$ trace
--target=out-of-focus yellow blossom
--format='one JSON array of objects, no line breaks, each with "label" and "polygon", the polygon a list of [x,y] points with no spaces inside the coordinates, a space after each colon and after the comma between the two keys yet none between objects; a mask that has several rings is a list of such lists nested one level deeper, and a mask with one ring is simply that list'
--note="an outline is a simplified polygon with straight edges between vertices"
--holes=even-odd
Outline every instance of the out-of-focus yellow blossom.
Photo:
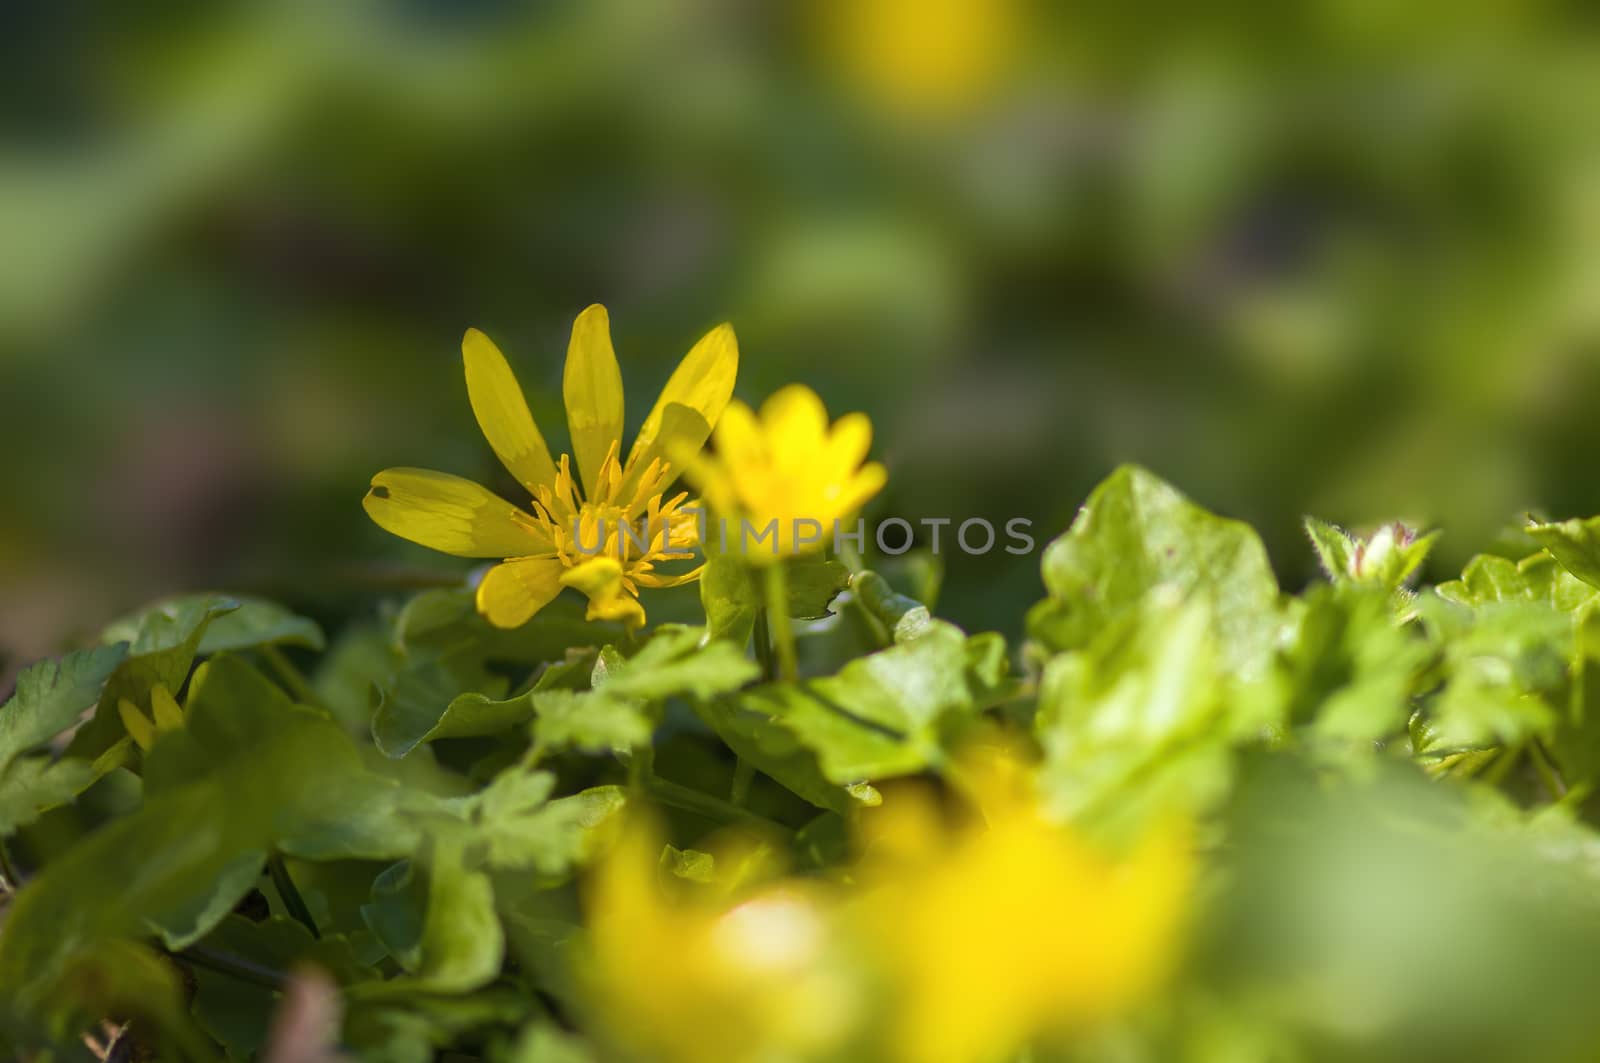
[{"label": "out-of-focus yellow blossom", "polygon": [[1001,758],[971,771],[983,820],[951,828],[930,797],[914,791],[888,795],[882,807],[864,816],[867,844],[861,870],[865,892],[857,913],[863,933],[876,941],[897,1000],[890,1054],[907,1063],[961,1063],[1002,1057],[1039,1035],[1080,1026],[1122,1012],[1157,982],[1173,959],[1192,877],[1188,850],[1177,832],[1155,835],[1124,860],[1114,860],[1041,816],[1020,766]]},{"label": "out-of-focus yellow blossom", "polygon": [[744,1061],[838,1058],[835,1049],[857,1019],[851,977],[836,955],[826,895],[814,884],[789,881],[731,895],[711,887],[669,881],[659,865],[663,844],[649,825],[634,818],[597,869],[587,892],[589,955],[588,977],[592,1002],[622,1047],[645,1058],[673,1063],[740,1063]]},{"label": "out-of-focus yellow blossom", "polygon": [[184,712],[164,683],[156,683],[150,691],[151,710],[153,717],[147,716],[128,698],[118,699],[118,712],[126,730],[141,750],[148,751],[153,745],[158,734],[180,729],[184,721]]},{"label": "out-of-focus yellow blossom", "polygon": [[934,116],[958,113],[989,98],[1012,64],[1022,35],[1022,0],[823,0],[819,7],[821,37],[826,51],[844,77],[885,109],[904,115]]},{"label": "out-of-focus yellow blossom", "polygon": [[639,588],[672,586],[698,578],[698,570],[672,575],[656,571],[659,563],[688,559],[698,539],[698,517],[687,503],[687,493],[663,497],[679,471],[675,455],[693,455],[703,446],[729,401],[737,371],[738,349],[731,325],[720,325],[696,343],[671,376],[624,461],[619,459],[624,413],[623,386],[604,307],[593,304],[575,319],[568,350],[562,387],[574,454],[553,460],[507,360],[488,337],[473,328],[464,335],[463,353],[469,398],[482,432],[500,460],[529,493],[532,505],[525,511],[473,482],[445,473],[401,467],[375,475],[363,506],[377,524],[403,538],[455,556],[506,559],[486,573],[476,592],[479,611],[498,627],[519,627],[569,586],[589,598],[589,618],[644,624]]},{"label": "out-of-focus yellow blossom", "polygon": [[886,469],[876,462],[863,464],[871,443],[873,427],[864,413],[846,414],[831,425],[821,399],[805,385],[791,385],[768,397],[758,414],[737,400],[729,405],[714,432],[715,452],[688,463],[685,472],[720,518],[730,551],[745,550],[748,559],[758,564],[814,549],[831,540],[834,524],[856,513],[886,483]]}]

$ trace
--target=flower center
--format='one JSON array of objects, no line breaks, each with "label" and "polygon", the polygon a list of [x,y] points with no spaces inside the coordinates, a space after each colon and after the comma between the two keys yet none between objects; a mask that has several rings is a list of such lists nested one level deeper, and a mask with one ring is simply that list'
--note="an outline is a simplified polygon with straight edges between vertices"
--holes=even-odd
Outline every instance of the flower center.
[{"label": "flower center", "polygon": [[533,514],[563,563],[572,568],[598,556],[617,560],[627,578],[650,572],[656,561],[691,559],[691,549],[699,540],[697,511],[685,507],[686,492],[664,501],[661,494],[671,473],[660,461],[653,462],[635,482],[626,477],[617,460],[617,447],[614,443],[596,479],[594,499],[583,499],[571,470],[571,456],[563,454],[558,464],[558,475],[553,486],[541,486],[533,502]]}]

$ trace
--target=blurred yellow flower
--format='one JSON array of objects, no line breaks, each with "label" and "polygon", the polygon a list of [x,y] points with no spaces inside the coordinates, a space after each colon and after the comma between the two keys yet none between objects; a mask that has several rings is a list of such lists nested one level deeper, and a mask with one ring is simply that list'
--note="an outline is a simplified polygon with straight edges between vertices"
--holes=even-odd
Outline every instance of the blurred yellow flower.
[{"label": "blurred yellow flower", "polygon": [[183,711],[165,684],[157,682],[150,691],[151,711],[154,719],[146,715],[128,698],[119,698],[117,707],[119,715],[128,733],[141,750],[148,751],[153,745],[158,734],[179,729],[185,720]]},{"label": "blurred yellow flower", "polygon": [[698,570],[671,576],[655,570],[660,562],[688,559],[698,539],[698,521],[683,492],[669,499],[663,494],[677,476],[676,455],[694,455],[704,444],[729,401],[737,371],[737,345],[731,325],[720,325],[696,343],[671,376],[624,461],[619,459],[624,412],[623,386],[604,307],[593,304],[575,319],[565,365],[563,390],[573,454],[554,461],[505,357],[488,337],[473,328],[464,335],[463,352],[469,399],[482,431],[499,459],[528,492],[532,503],[526,511],[473,482],[446,473],[406,468],[387,469],[375,476],[363,506],[377,524],[400,537],[455,556],[506,559],[488,571],[477,589],[477,608],[493,625],[519,627],[569,586],[589,597],[589,618],[644,624],[638,588],[670,586],[696,579]]},{"label": "blurred yellow flower", "polygon": [[726,522],[721,529],[731,551],[743,550],[752,562],[761,563],[819,548],[832,537],[835,522],[855,514],[887,481],[883,465],[863,462],[871,445],[872,429],[869,419],[862,413],[846,414],[831,425],[821,399],[805,385],[791,385],[768,397],[758,414],[737,400],[729,405],[714,432],[715,452],[687,463],[684,475],[701,490],[706,502]]},{"label": "blurred yellow flower", "polygon": [[1022,30],[1021,0],[824,0],[819,11],[822,45],[842,75],[866,95],[890,111],[906,115],[939,115],[957,113],[988,98],[1015,59]]},{"label": "blurred yellow flower", "polygon": [[648,825],[635,817],[597,869],[587,891],[589,961],[587,972],[592,1004],[622,1047],[645,1058],[673,1063],[736,1063],[759,1060],[838,1058],[834,1050],[856,1019],[849,975],[832,955],[832,931],[825,896],[816,885],[790,880],[747,892],[721,893],[715,886],[666,881],[660,868],[661,840]]},{"label": "blurred yellow flower", "polygon": [[1153,987],[1174,957],[1191,878],[1190,858],[1181,838],[1172,833],[1154,836],[1123,861],[1114,861],[1041,816],[1019,765],[1001,760],[974,772],[983,821],[950,829],[930,796],[915,792],[887,795],[882,807],[863,816],[868,842],[861,870],[865,895],[858,913],[863,934],[876,941],[899,1000],[892,1027],[894,1057],[909,1063],[957,1063],[1000,1058],[1038,1036],[1116,1015]]}]

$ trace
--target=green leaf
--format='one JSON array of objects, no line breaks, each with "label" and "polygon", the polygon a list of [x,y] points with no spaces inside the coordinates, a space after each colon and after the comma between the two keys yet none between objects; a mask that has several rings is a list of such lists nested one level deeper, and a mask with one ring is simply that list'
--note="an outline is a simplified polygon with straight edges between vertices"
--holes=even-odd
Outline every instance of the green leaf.
[{"label": "green leaf", "polygon": [[663,625],[632,658],[624,658],[613,647],[603,650],[595,664],[591,691],[536,690],[529,696],[537,715],[533,726],[535,740],[551,751],[572,748],[595,753],[647,744],[655,726],[650,707],[676,695],[703,701],[740,688],[759,674],[759,668],[730,642],[706,639],[702,629]]},{"label": "green leaf", "polygon": [[[129,657],[149,658],[184,645],[194,636],[196,646],[212,619],[240,608],[237,599],[220,595],[202,594],[161,600],[109,624],[102,632],[101,639],[107,644],[121,641],[130,643]],[[171,687],[182,680],[169,671],[162,677]],[[159,669],[163,662],[150,662],[150,666]]]},{"label": "green leaf", "polygon": [[699,580],[699,592],[709,634],[713,639],[728,640],[742,647],[749,642],[763,600],[745,565],[733,556],[713,552],[708,555]]},{"label": "green leaf", "polygon": [[236,597],[237,609],[214,618],[208,626],[198,649],[199,655],[206,656],[225,651],[235,651],[270,645],[293,645],[320,652],[327,644],[320,626],[310,619],[295,614],[277,603],[258,598]]},{"label": "green leaf", "polygon": [[514,769],[501,773],[486,789],[465,804],[466,826],[457,829],[459,838],[491,868],[503,871],[533,871],[548,878],[561,879],[583,863],[591,853],[596,832],[626,805],[625,790],[616,786],[599,786],[550,801],[556,777],[547,772]]},{"label": "green leaf", "polygon": [[1564,569],[1548,553],[1537,553],[1516,562],[1495,555],[1479,555],[1470,560],[1459,579],[1437,585],[1433,592],[1446,600],[1470,607],[1517,602],[1545,603],[1562,612],[1575,612],[1590,606],[1600,598],[1600,592]]},{"label": "green leaf", "polygon": [[1600,587],[1600,516],[1586,519],[1570,519],[1565,521],[1544,523],[1530,520],[1525,530],[1567,571],[1590,586]]},{"label": "green leaf", "polygon": [[417,961],[413,972],[387,982],[368,984],[359,988],[361,998],[374,1000],[414,993],[466,993],[484,986],[499,974],[505,950],[504,933],[495,910],[493,887],[486,871],[469,868],[460,842],[436,835],[426,862],[427,904],[416,946]]},{"label": "green leaf", "polygon": [[1137,823],[1166,813],[1206,807],[1223,794],[1231,773],[1231,743],[1260,733],[1255,721],[1231,721],[1225,711],[1233,702],[1217,675],[1220,636],[1212,622],[1211,603],[1203,599],[1152,604],[1145,616],[1128,619],[1103,633],[1091,648],[1051,658],[1041,678],[1036,732],[1047,759],[1039,781],[1050,804],[1063,815],[1095,823]]},{"label": "green leaf", "polygon": [[716,864],[714,856],[710,853],[692,849],[684,850],[668,844],[663,849],[660,860],[660,869],[667,874],[700,885],[708,885],[714,882],[716,875]]},{"label": "green leaf", "polygon": [[735,690],[759,676],[759,667],[735,647],[725,642],[707,641],[701,629],[663,625],[635,656],[614,664],[603,654],[595,670],[593,686],[609,696],[656,702],[671,696],[684,695],[705,699]]},{"label": "green leaf", "polygon": [[7,837],[19,829],[36,821],[45,811],[71,802],[100,777],[91,763],[75,758],[52,759],[46,756],[22,757],[12,762],[0,776],[0,837]]},{"label": "green leaf", "polygon": [[933,622],[929,609],[920,602],[900,594],[893,589],[887,580],[875,572],[861,571],[852,578],[850,588],[867,611],[881,624],[895,642],[905,641],[926,633]]},{"label": "green leaf", "polygon": [[[265,676],[233,656],[221,655],[196,671],[185,728],[161,736],[145,759],[146,792],[182,787],[200,776],[223,776],[234,800],[250,800],[252,785],[260,788],[259,800],[274,813],[273,845],[288,854],[310,860],[355,859],[392,859],[415,851],[420,841],[415,815],[433,808],[436,800],[368,770],[346,732],[319,711],[295,704]],[[296,782],[314,777],[315,787]]]},{"label": "green leaf", "polygon": [[61,1027],[82,1029],[98,1025],[109,1014],[138,1030],[137,1042],[152,1058],[209,1060],[215,1058],[213,1049],[195,1028],[187,1013],[185,988],[178,970],[158,952],[133,942],[115,941],[76,958],[64,980],[71,1016],[57,1018]]},{"label": "green leaf", "polygon": [[362,919],[391,957],[404,971],[415,972],[421,964],[421,942],[427,903],[426,881],[417,872],[416,864],[410,860],[403,860],[388,867],[373,880],[369,901],[360,908]]},{"label": "green leaf", "polygon": [[762,714],[793,733],[816,756],[824,777],[838,785],[917,772],[942,760],[941,729],[953,718],[970,714],[977,706],[967,678],[967,639],[957,628],[939,622],[915,640],[854,660],[836,675],[792,684],[776,684],[755,688],[740,696],[740,706]]},{"label": "green leaf", "polygon": [[207,893],[187,898],[173,910],[148,920],[168,950],[175,951],[188,947],[212,931],[256,885],[262,874],[267,854],[259,850],[250,850],[240,854],[220,871]]},{"label": "green leaf", "polygon": [[43,1015],[52,1012],[60,982],[71,963],[111,940],[142,935],[147,920],[175,910],[206,892],[244,850],[256,847],[269,830],[264,813],[230,800],[225,787],[209,780],[148,798],[137,813],[115,820],[52,861],[18,893],[9,910],[5,934],[0,936],[0,993],[28,1012]]},{"label": "green leaf", "polygon": [[803,620],[819,620],[831,615],[831,607],[836,598],[850,585],[850,570],[839,561],[827,559],[819,554],[807,554],[787,561],[785,571],[788,609],[791,618]]},{"label": "green leaf", "polygon": [[97,702],[108,680],[126,657],[129,648],[126,642],[69,653],[59,661],[41,661],[24,670],[18,677],[15,694],[0,709],[0,773],[4,772],[15,758],[40,746],[77,723],[81,714]]},{"label": "green leaf", "polygon": [[[377,973],[357,959],[350,942],[344,935],[327,934],[315,939],[303,925],[282,915],[256,922],[230,914],[200,944],[204,954],[244,962],[260,971],[288,975],[311,965],[344,986],[373,979]],[[269,1031],[282,1006],[281,993],[195,963],[189,969],[195,984],[193,1011],[200,1027],[225,1046],[234,1058],[248,1058],[264,1046]]]},{"label": "green leaf", "polygon": [[[506,732],[527,722],[535,715],[533,696],[543,691],[568,689],[580,683],[586,684],[594,666],[595,653],[586,647],[570,650],[567,660],[548,664],[531,690],[513,697],[499,700],[474,690],[451,698],[443,713],[429,725],[430,705],[436,705],[442,689],[451,685],[446,677],[431,697],[422,695],[416,688],[398,690],[393,702],[383,695],[373,725],[376,744],[387,756],[398,757],[410,753],[417,745],[438,739],[484,736]],[[435,676],[454,674],[438,665],[423,670]],[[479,682],[495,682],[486,678]]]},{"label": "green leaf", "polygon": [[99,700],[109,679],[126,658],[127,643],[74,652],[58,662],[44,660],[20,674],[15,695],[0,709],[0,839],[33,822],[46,810],[69,803],[122,762],[127,745],[112,744],[97,758],[66,757],[56,761],[46,757],[22,757],[25,752],[44,744],[77,723],[84,711]]},{"label": "green leaf", "polygon": [[359,995],[350,1002],[343,1040],[364,1059],[393,1063],[432,1063],[441,1056],[450,1057],[452,1046],[473,1045],[475,1057],[480,1044],[498,1039],[498,1034],[526,1023],[539,1006],[531,994],[509,987],[492,986],[467,995],[445,996],[402,985],[399,991],[368,999]]},{"label": "green leaf", "polygon": [[447,655],[480,664],[488,660],[529,665],[562,659],[570,648],[585,646],[596,647],[617,641],[624,635],[621,625],[585,620],[585,605],[569,596],[559,597],[540,610],[525,626],[509,630],[494,627],[477,613],[473,589],[429,590],[412,598],[398,616],[394,630],[394,649],[407,656]]},{"label": "green leaf", "polygon": [[49,862],[15,898],[0,942],[0,993],[45,1009],[60,976],[71,960],[109,940],[143,935],[152,920],[177,930],[181,913],[210,912],[223,882],[235,881],[247,853],[293,847],[292,840],[307,833],[350,843],[349,822],[364,823],[369,829],[352,844],[328,846],[323,856],[371,859],[413,829],[395,802],[395,784],[368,773],[345,732],[316,710],[292,704],[276,686],[238,659],[221,654],[197,670],[184,727],[162,734],[145,759],[145,801],[137,811],[112,821]]},{"label": "green leaf", "polygon": [[881,804],[881,796],[872,786],[862,783],[844,786],[831,781],[822,774],[817,757],[794,732],[763,711],[742,706],[743,698],[726,698],[693,705],[695,712],[737,756],[796,795],[819,808],[846,814],[856,809]]},{"label": "green leaf", "polygon": [[1136,466],[1124,466],[1096,488],[1070,529],[1044,551],[1043,574],[1050,597],[1029,612],[1029,634],[1055,652],[1083,648],[1111,624],[1139,612],[1157,592],[1199,605],[1216,631],[1219,660],[1229,670],[1250,674],[1264,668],[1273,650],[1280,623],[1277,585],[1265,551],[1255,532],[1244,523],[1215,516],[1192,503],[1162,480]]},{"label": "green leaf", "polygon": [[1553,601],[1513,597],[1468,607],[1439,595],[1422,595],[1418,601],[1422,618],[1443,654],[1444,687],[1428,704],[1428,715],[1436,746],[1448,749],[1514,742],[1549,732],[1557,720],[1555,706],[1565,702],[1577,628],[1572,615],[1557,608]]},{"label": "green leaf", "polygon": [[[702,606],[706,614],[708,630],[712,639],[727,639],[742,647],[748,642],[758,613],[765,601],[758,572],[733,556],[711,550],[699,581]],[[789,616],[794,619],[815,620],[831,615],[830,606],[850,582],[849,570],[841,563],[818,554],[809,554],[784,561]]]},{"label": "green leaf", "polygon": [[1304,519],[1303,526],[1317,553],[1325,574],[1331,580],[1348,579],[1355,566],[1356,539],[1338,526],[1307,515]]},{"label": "green leaf", "polygon": [[210,595],[162,601],[142,612],[112,623],[101,637],[107,642],[128,641],[127,657],[105,686],[93,718],[76,733],[69,749],[70,754],[93,759],[125,737],[124,729],[117,711],[117,703],[124,698],[143,710],[148,710],[151,689],[161,683],[175,696],[179,693],[199,652],[199,648],[211,621],[239,607],[234,600]]},{"label": "green leaf", "polygon": [[600,693],[555,690],[532,694],[532,701],[536,714],[534,733],[536,741],[548,750],[555,751],[571,748],[590,753],[601,753],[648,744],[654,725],[644,709],[634,702]]},{"label": "green leaf", "polygon": [[460,662],[426,658],[409,663],[378,689],[371,724],[371,734],[378,749],[391,758],[405,757],[421,743],[442,737],[493,732],[503,720],[526,719],[532,710],[515,699],[508,703],[494,700],[505,692],[507,681]]},{"label": "green leaf", "polygon": [[1287,727],[1309,727],[1308,737],[1343,749],[1369,749],[1381,738],[1402,734],[1411,710],[1411,699],[1434,652],[1412,627],[1396,624],[1388,589],[1380,584],[1345,583],[1315,587],[1299,603],[1299,616],[1292,635],[1265,684],[1280,706],[1271,715]]},{"label": "green leaf", "polygon": [[348,626],[337,636],[328,652],[323,656],[310,679],[319,704],[326,706],[344,726],[352,730],[366,729],[371,725],[374,691],[390,680],[403,660],[393,649],[390,635],[386,628],[374,623],[363,623]]},{"label": "green leaf", "polygon": [[599,1058],[581,1038],[563,1031],[548,1022],[537,1022],[528,1025],[519,1035],[516,1043],[502,1063],[594,1063]]}]

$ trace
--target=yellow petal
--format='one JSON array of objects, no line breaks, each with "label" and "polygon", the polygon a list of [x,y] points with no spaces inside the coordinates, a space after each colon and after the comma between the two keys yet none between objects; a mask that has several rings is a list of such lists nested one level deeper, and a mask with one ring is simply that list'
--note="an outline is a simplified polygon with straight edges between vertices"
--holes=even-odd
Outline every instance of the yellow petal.
[{"label": "yellow petal", "polygon": [[853,514],[880,491],[887,481],[887,471],[883,465],[875,462],[862,467],[844,488],[836,504],[836,512],[842,517]]},{"label": "yellow petal", "polygon": [[762,460],[766,446],[760,425],[753,410],[742,402],[735,401],[729,404],[715,429],[717,455],[730,465],[737,466]]},{"label": "yellow petal", "polygon": [[[731,325],[722,324],[698,341],[675,370],[643,425],[628,458],[623,493],[628,494],[651,461],[657,458],[670,463],[673,453],[700,450],[731,398],[738,367],[737,342]],[[675,405],[686,409],[668,413]]]},{"label": "yellow petal", "polygon": [[182,727],[184,720],[183,711],[164,683],[157,683],[151,690],[151,706],[157,731],[172,731]]},{"label": "yellow petal", "polygon": [[563,584],[579,590],[589,598],[590,603],[586,615],[588,619],[620,621],[631,627],[643,626],[645,615],[641,605],[624,587],[621,564],[614,558],[602,556],[590,559],[566,571],[560,579]]},{"label": "yellow petal", "polygon": [[591,597],[613,593],[620,589],[622,570],[620,563],[615,558],[604,556],[596,556],[565,571],[560,578],[562,585],[574,588]]},{"label": "yellow petal", "polygon": [[557,558],[536,558],[506,562],[489,569],[477,588],[476,600],[478,611],[496,627],[511,628],[521,626],[559,594],[562,588],[561,578],[564,565]]},{"label": "yellow petal", "polygon": [[624,396],[622,379],[610,336],[608,314],[603,306],[595,304],[584,310],[575,321],[572,329],[564,371],[563,392],[573,450],[587,498],[594,498],[601,467],[611,447],[620,440],[624,416]]},{"label": "yellow petal", "polygon": [[760,418],[777,453],[781,456],[792,454],[805,454],[824,440],[828,429],[828,416],[823,402],[813,390],[803,385],[788,385],[769,397],[761,407]]},{"label": "yellow petal", "polygon": [[860,412],[843,415],[834,423],[826,445],[825,465],[832,474],[846,476],[855,470],[865,458],[870,448],[872,437],[872,428],[869,418]]},{"label": "yellow petal", "polygon": [[476,483],[446,473],[398,467],[378,473],[362,503],[370,517],[385,530],[420,545],[461,557],[490,558],[521,557],[553,549],[548,539],[527,514]]},{"label": "yellow petal", "polygon": [[463,340],[462,348],[469,399],[483,434],[493,450],[512,475],[533,495],[538,485],[554,483],[556,470],[547,445],[533,419],[520,386],[502,353],[486,335],[475,329],[468,329]]},{"label": "yellow petal", "polygon": [[154,725],[140,711],[133,703],[125,698],[118,700],[118,711],[125,728],[141,750],[148,751],[154,744],[156,733]]},{"label": "yellow petal", "polygon": [[630,628],[643,627],[646,621],[646,615],[642,606],[637,599],[625,592],[607,598],[591,599],[586,615],[586,619],[619,622]]}]

